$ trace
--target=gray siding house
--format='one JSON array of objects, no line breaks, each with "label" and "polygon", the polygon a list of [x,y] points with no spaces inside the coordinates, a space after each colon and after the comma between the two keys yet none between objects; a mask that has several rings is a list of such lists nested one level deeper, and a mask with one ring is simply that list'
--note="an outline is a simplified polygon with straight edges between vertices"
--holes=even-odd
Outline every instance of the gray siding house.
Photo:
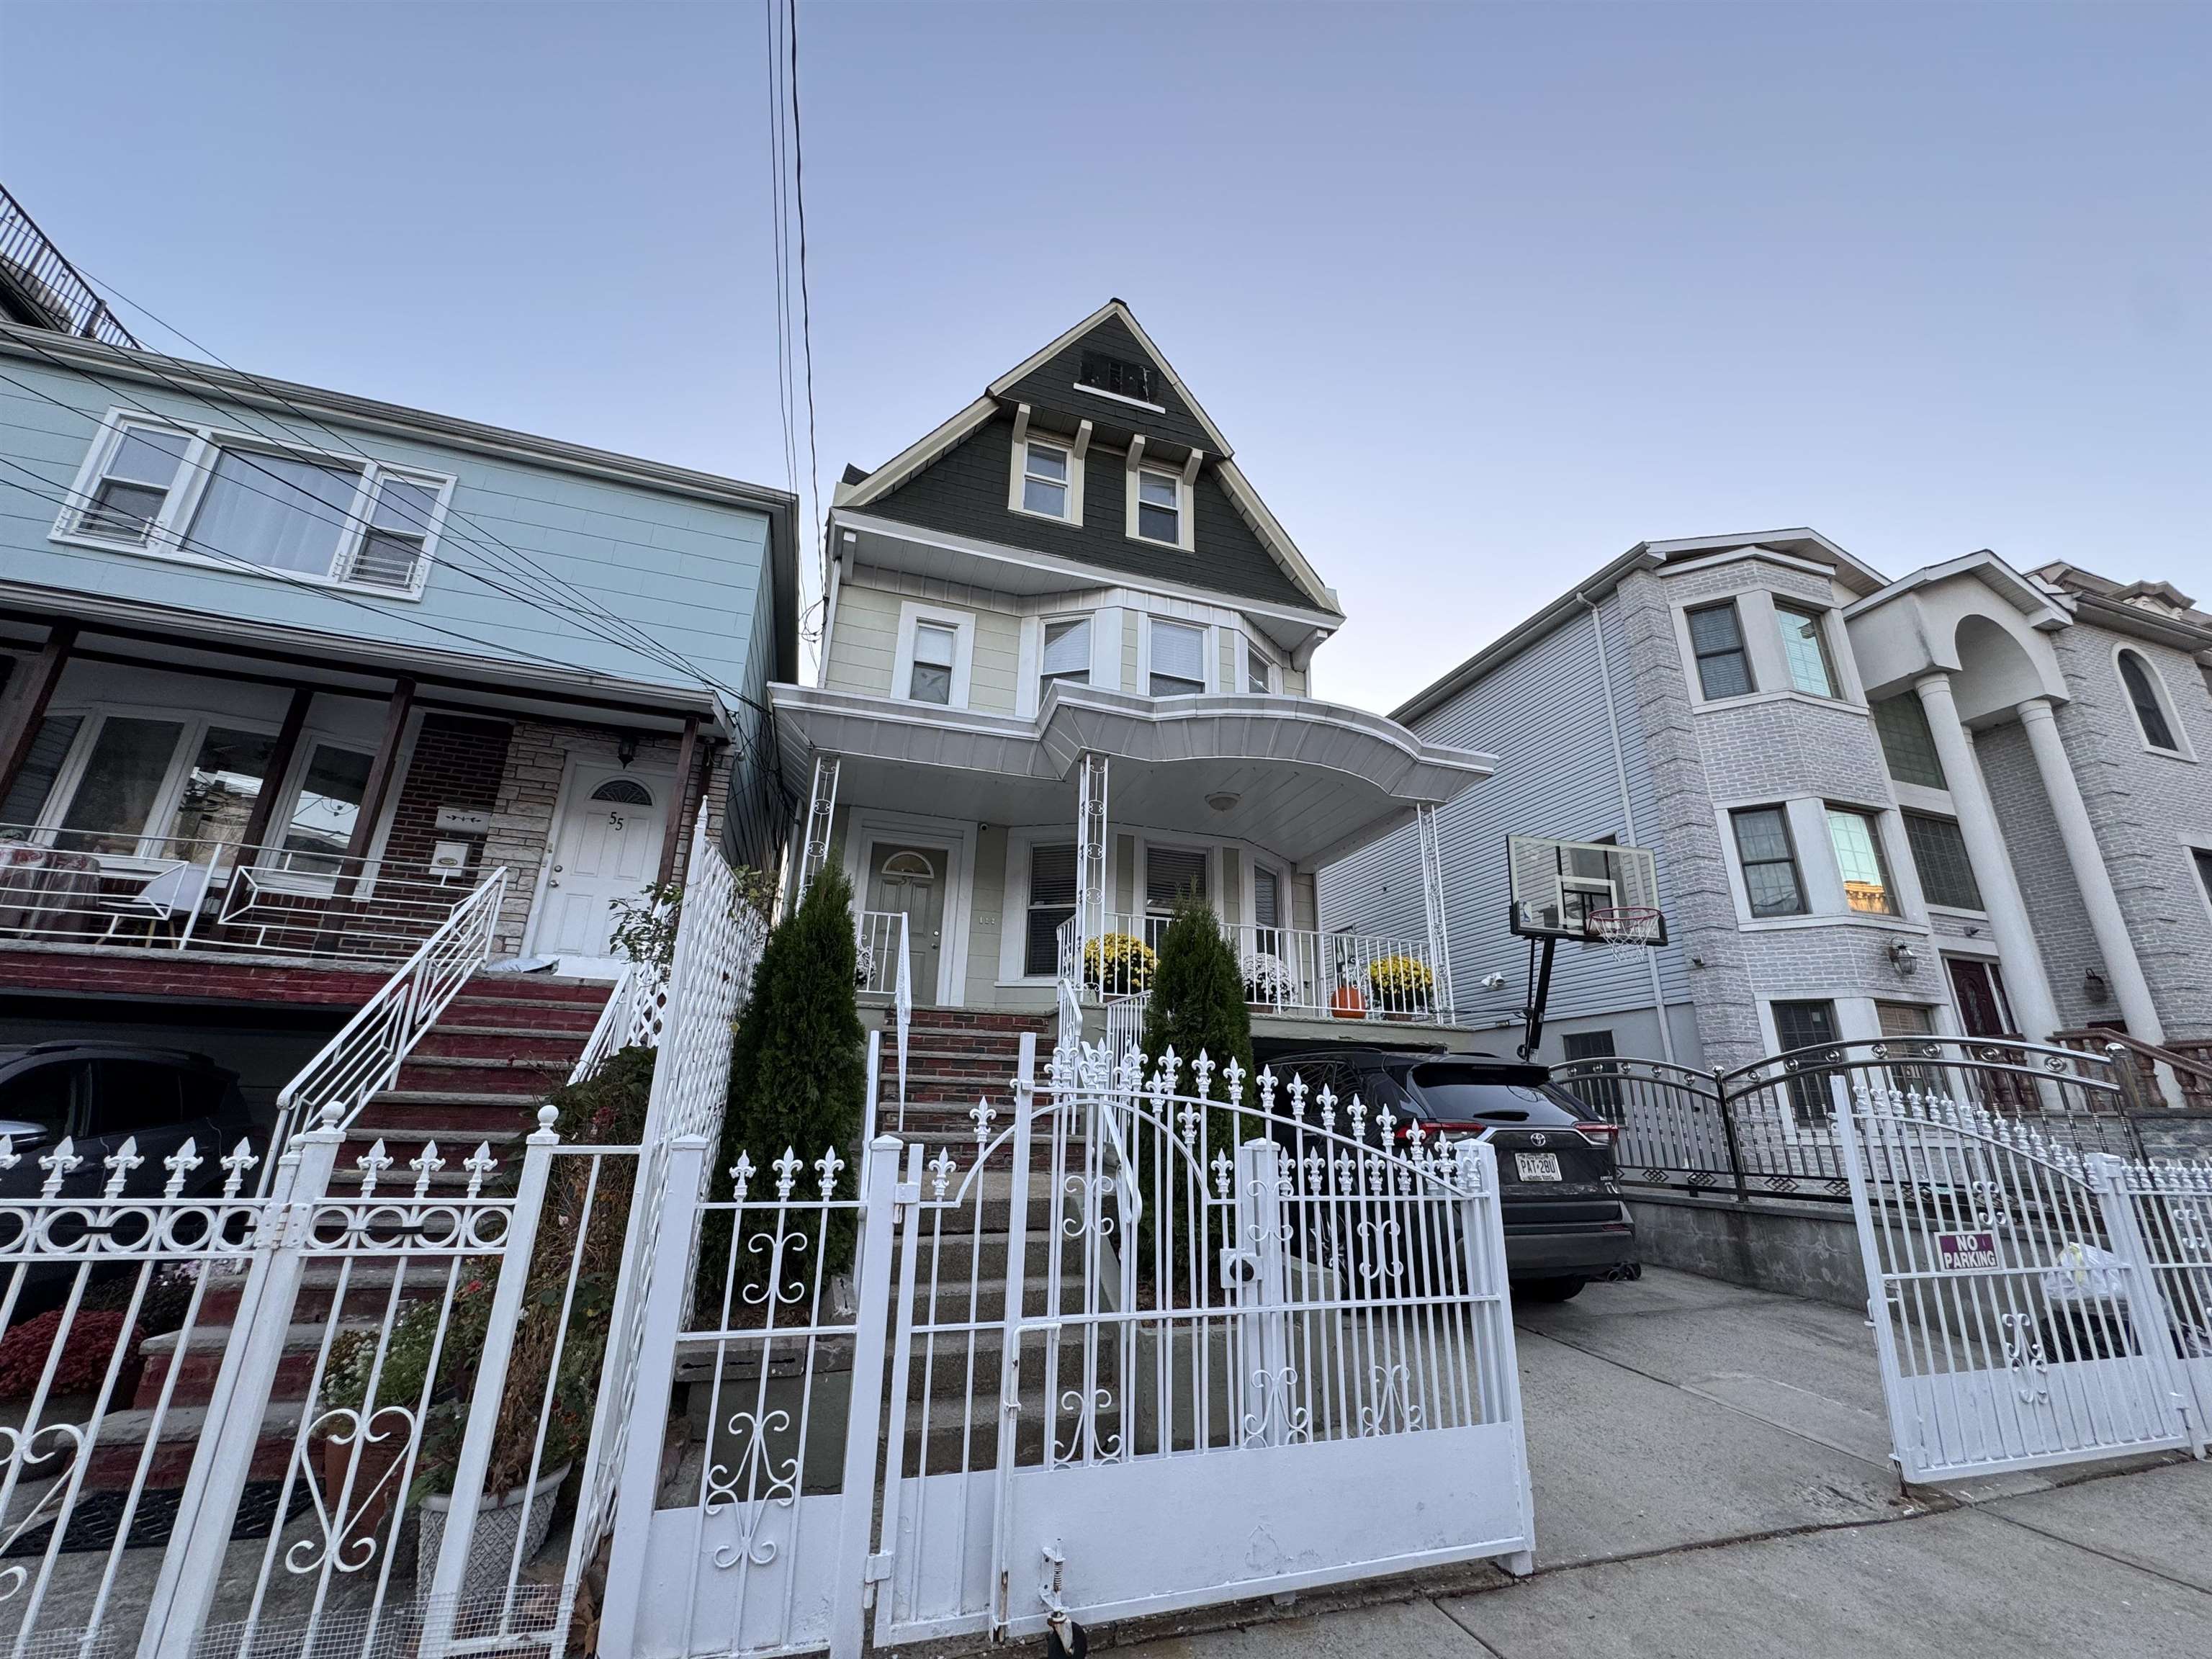
[{"label": "gray siding house", "polygon": [[[1471,1020],[1516,1026],[1529,991],[1520,943],[1507,932],[1504,839],[1510,832],[1638,843],[1656,852],[1670,943],[1641,955],[1568,945],[1555,975],[1543,1059],[1619,1053],[1726,1068],[1806,1044],[1915,1034],[2045,1039],[2092,1029],[2188,1054],[2212,1041],[2212,787],[2200,759],[2212,737],[2212,619],[2165,583],[2120,584],[2064,564],[2024,574],[1984,551],[1890,580],[1814,532],[1640,544],[1394,712],[1430,741],[1480,730],[1502,756],[1492,783],[1441,810],[1438,832],[1458,866],[1475,872],[1448,904],[1453,977]],[[1329,866],[1317,884],[1322,923],[1407,912],[1417,849],[1401,834]]]}]

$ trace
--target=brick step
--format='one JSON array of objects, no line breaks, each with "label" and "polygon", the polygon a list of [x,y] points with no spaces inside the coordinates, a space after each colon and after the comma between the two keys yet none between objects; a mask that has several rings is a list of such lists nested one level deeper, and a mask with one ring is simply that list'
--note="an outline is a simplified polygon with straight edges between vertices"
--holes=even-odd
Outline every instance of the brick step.
[{"label": "brick step", "polygon": [[[87,1460],[84,1487],[93,1491],[125,1491],[140,1480],[138,1466],[150,1433],[155,1439],[155,1453],[143,1479],[148,1488],[182,1488],[206,1425],[205,1405],[173,1407],[161,1415],[157,1427],[154,1411],[142,1408],[109,1413],[100,1419],[98,1441]],[[281,1480],[289,1462],[304,1402],[276,1401],[267,1405],[250,1468],[250,1479]]]},{"label": "brick step", "polygon": [[909,1019],[909,1032],[959,1030],[1000,1032],[1017,1037],[1023,1033],[1034,1033],[1042,1040],[1057,1030],[1057,1016],[994,1011],[933,1008],[915,1010]]},{"label": "brick step", "polygon": [[469,999],[490,997],[543,1002],[589,1003],[603,1007],[613,988],[614,981],[545,975],[477,974],[471,977],[459,994]]},{"label": "brick step", "polygon": [[417,1052],[404,1064],[395,1085],[401,1092],[511,1095],[538,1099],[565,1082],[574,1056],[563,1062],[490,1056],[422,1055]]},{"label": "brick step", "polygon": [[604,1011],[604,998],[598,1005],[563,1000],[477,997],[464,994],[447,1008],[441,1022],[461,1025],[493,1025],[541,1031],[566,1031],[588,1036]]},{"label": "brick step", "polygon": [[460,1058],[495,1058],[572,1069],[589,1035],[587,1030],[573,1031],[487,1024],[455,1023],[449,1015],[418,1040],[411,1057],[416,1059]]},{"label": "brick step", "polygon": [[472,1146],[477,1139],[528,1132],[536,1127],[536,1099],[527,1097],[492,1097],[493,1103],[482,1103],[483,1097],[465,1103],[449,1094],[434,1094],[410,1099],[382,1097],[347,1132],[349,1139],[366,1144],[380,1135],[419,1139],[423,1136]]},{"label": "brick step", "polygon": [[[149,1337],[140,1346],[145,1364],[131,1402],[133,1408],[151,1408],[159,1403],[161,1389],[173,1370],[178,1377],[170,1408],[207,1404],[234,1329],[232,1326],[200,1322],[190,1333],[179,1332]],[[294,1402],[305,1400],[329,1323],[325,1320],[289,1326],[269,1399]],[[341,1317],[340,1330],[374,1331],[381,1322],[382,1298],[375,1298],[375,1319],[368,1316],[371,1297],[349,1291],[348,1304],[362,1310],[362,1317]],[[442,1296],[442,1279],[436,1291]]]},{"label": "brick step", "polygon": [[[380,1314],[390,1300],[397,1267],[391,1261],[358,1261],[349,1263],[325,1261],[307,1263],[294,1306],[294,1317],[327,1317],[343,1278],[348,1310]],[[244,1274],[225,1274],[210,1282],[196,1316],[196,1324],[204,1327],[234,1319],[246,1279]],[[402,1303],[444,1296],[443,1261],[427,1256],[411,1263],[399,1284],[398,1298]]]}]

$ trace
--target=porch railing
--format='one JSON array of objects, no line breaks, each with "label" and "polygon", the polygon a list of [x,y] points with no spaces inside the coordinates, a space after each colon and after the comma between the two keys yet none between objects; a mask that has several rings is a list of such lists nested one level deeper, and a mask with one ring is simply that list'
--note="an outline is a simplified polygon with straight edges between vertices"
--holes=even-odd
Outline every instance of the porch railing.
[{"label": "porch railing", "polygon": [[0,824],[0,938],[154,951],[194,949],[352,961],[402,962],[447,921],[473,885],[469,873],[438,871],[421,863],[390,858],[356,858],[299,840],[250,846],[211,836],[158,836]]},{"label": "porch railing", "polygon": [[909,1036],[913,1003],[909,922],[904,912],[859,912],[855,917],[858,992],[889,997],[891,1001],[895,1020],[898,1121],[902,1130],[907,1088]]},{"label": "porch railing", "polygon": [[2110,1057],[2042,1045],[1931,1037],[1841,1043],[1779,1054],[1734,1071],[1705,1072],[1656,1060],[1607,1057],[1553,1066],[1552,1080],[1619,1129],[1615,1158],[1623,1184],[1714,1192],[1743,1200],[1756,1196],[1849,1201],[1848,1181],[1834,1129],[1835,1115],[1855,1087],[1972,1104],[2004,1120],[2032,1123],[2040,1134],[2085,1153],[2099,1152],[2139,1158],[2144,1152],[2130,1111],[2139,1105],[2123,1066]]},{"label": "porch railing", "polygon": [[[1221,921],[1220,930],[1237,957],[1248,1005],[1255,1012],[1297,1018],[1448,1024],[1453,1012],[1436,995],[1440,976],[1426,936],[1326,932]],[[1083,941],[1076,918],[1063,923],[1058,932],[1059,971],[1093,1001],[1105,1000],[1148,989],[1152,960],[1172,918],[1156,913],[1109,913],[1105,915],[1103,941]]]},{"label": "porch railing", "polygon": [[2092,1027],[2058,1031],[2051,1037],[2054,1044],[2078,1051],[2131,1058],[2134,1077],[2143,1096],[2154,1099],[2163,1095],[2164,1083],[2159,1073],[2162,1066],[2172,1074],[2183,1108],[2199,1110],[2212,1109],[2212,1042],[2178,1040],[2161,1046],[2107,1028]]},{"label": "porch railing", "polygon": [[0,187],[0,283],[13,292],[19,308],[36,314],[43,326],[119,346],[137,349],[140,345],[90,285],[46,236],[20,203],[3,187]]},{"label": "porch railing", "polygon": [[270,1153],[262,1164],[264,1184],[289,1139],[313,1121],[345,1127],[374,1094],[391,1086],[415,1045],[490,955],[508,876],[501,866],[451,911],[446,921],[280,1092]]}]

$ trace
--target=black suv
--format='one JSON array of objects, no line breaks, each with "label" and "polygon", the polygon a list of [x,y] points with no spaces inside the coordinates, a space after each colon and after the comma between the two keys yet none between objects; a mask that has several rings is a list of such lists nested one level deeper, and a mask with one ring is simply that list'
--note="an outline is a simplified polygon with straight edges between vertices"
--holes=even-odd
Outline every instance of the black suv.
[{"label": "black suv", "polygon": [[123,1191],[131,1198],[159,1195],[170,1177],[162,1163],[190,1139],[199,1164],[188,1176],[181,1192],[189,1198],[219,1193],[225,1176],[218,1161],[244,1137],[251,1137],[258,1154],[265,1146],[266,1133],[252,1121],[235,1074],[199,1054],[130,1044],[59,1042],[26,1047],[0,1047],[0,1133],[10,1137],[19,1162],[0,1176],[0,1198],[36,1197],[46,1176],[37,1160],[66,1136],[82,1164],[67,1176],[60,1192],[72,1197],[97,1194],[108,1177],[102,1163],[130,1139],[141,1162],[128,1172]]},{"label": "black suv", "polygon": [[1385,1106],[1397,1121],[1393,1135],[1401,1144],[1416,1120],[1425,1134],[1447,1141],[1472,1134],[1488,1140],[1496,1151],[1506,1254],[1516,1294],[1533,1301],[1565,1301],[1591,1279],[1638,1277],[1632,1219],[1618,1195],[1613,1152],[1614,1126],[1592,1119],[1578,1101],[1549,1083],[1547,1068],[1476,1055],[1343,1048],[1273,1056],[1269,1062],[1280,1084],[1297,1073],[1316,1094],[1325,1084],[1341,1102],[1356,1094],[1369,1109],[1366,1134],[1377,1135],[1376,1116]]}]

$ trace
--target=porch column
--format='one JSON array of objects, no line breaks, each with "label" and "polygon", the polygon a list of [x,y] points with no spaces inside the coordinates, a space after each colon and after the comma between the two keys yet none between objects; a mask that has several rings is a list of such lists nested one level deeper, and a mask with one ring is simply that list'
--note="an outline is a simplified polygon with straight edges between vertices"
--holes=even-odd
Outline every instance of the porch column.
[{"label": "porch column", "polygon": [[1447,913],[1441,866],[1441,851],[1436,805],[1421,803],[1416,808],[1425,902],[1427,945],[1435,981],[1432,994],[1432,1009],[1439,1024],[1450,1024],[1453,1014],[1453,988],[1451,984]]},{"label": "porch column", "polygon": [[2035,696],[2015,706],[2063,841],[2069,864],[2130,1035],[2162,1047],[2166,1037],[2074,772],[2056,726],[2052,706],[2047,698]]},{"label": "porch column", "polygon": [[366,858],[390,793],[417,683],[409,677],[396,680],[384,730],[365,785],[363,799],[345,853],[349,861]]},{"label": "porch column", "polygon": [[794,905],[804,896],[829,859],[841,760],[838,755],[817,752],[815,759],[810,802],[801,844],[799,868],[794,892]]},{"label": "porch column", "polygon": [[2060,1024],[2026,907],[1970,736],[1960,719],[1947,674],[1935,672],[1915,682],[1948,787],[1974,877],[1986,905],[2014,1012],[2029,1041],[2046,1042]]},{"label": "porch column", "polygon": [[76,623],[64,621],[52,624],[46,641],[4,714],[0,714],[0,800],[4,800],[14,787],[75,645],[78,630]]},{"label": "porch column", "polygon": [[315,692],[311,687],[295,687],[272,748],[260,791],[257,795],[239,840],[241,848],[258,848],[265,842],[276,800],[290,769]]},{"label": "porch column", "polygon": [[1079,761],[1079,810],[1076,879],[1077,957],[1073,975],[1079,987],[1083,980],[1083,948],[1089,941],[1102,939],[1107,931],[1106,919],[1109,907],[1111,851],[1108,810],[1109,762],[1105,756],[1086,751]]},{"label": "porch column", "polygon": [[[672,878],[680,842],[684,811],[690,801],[699,723],[696,714],[686,717],[680,739],[672,811],[667,816],[655,885],[665,888]],[[702,794],[700,809],[702,814],[706,806]]]}]

